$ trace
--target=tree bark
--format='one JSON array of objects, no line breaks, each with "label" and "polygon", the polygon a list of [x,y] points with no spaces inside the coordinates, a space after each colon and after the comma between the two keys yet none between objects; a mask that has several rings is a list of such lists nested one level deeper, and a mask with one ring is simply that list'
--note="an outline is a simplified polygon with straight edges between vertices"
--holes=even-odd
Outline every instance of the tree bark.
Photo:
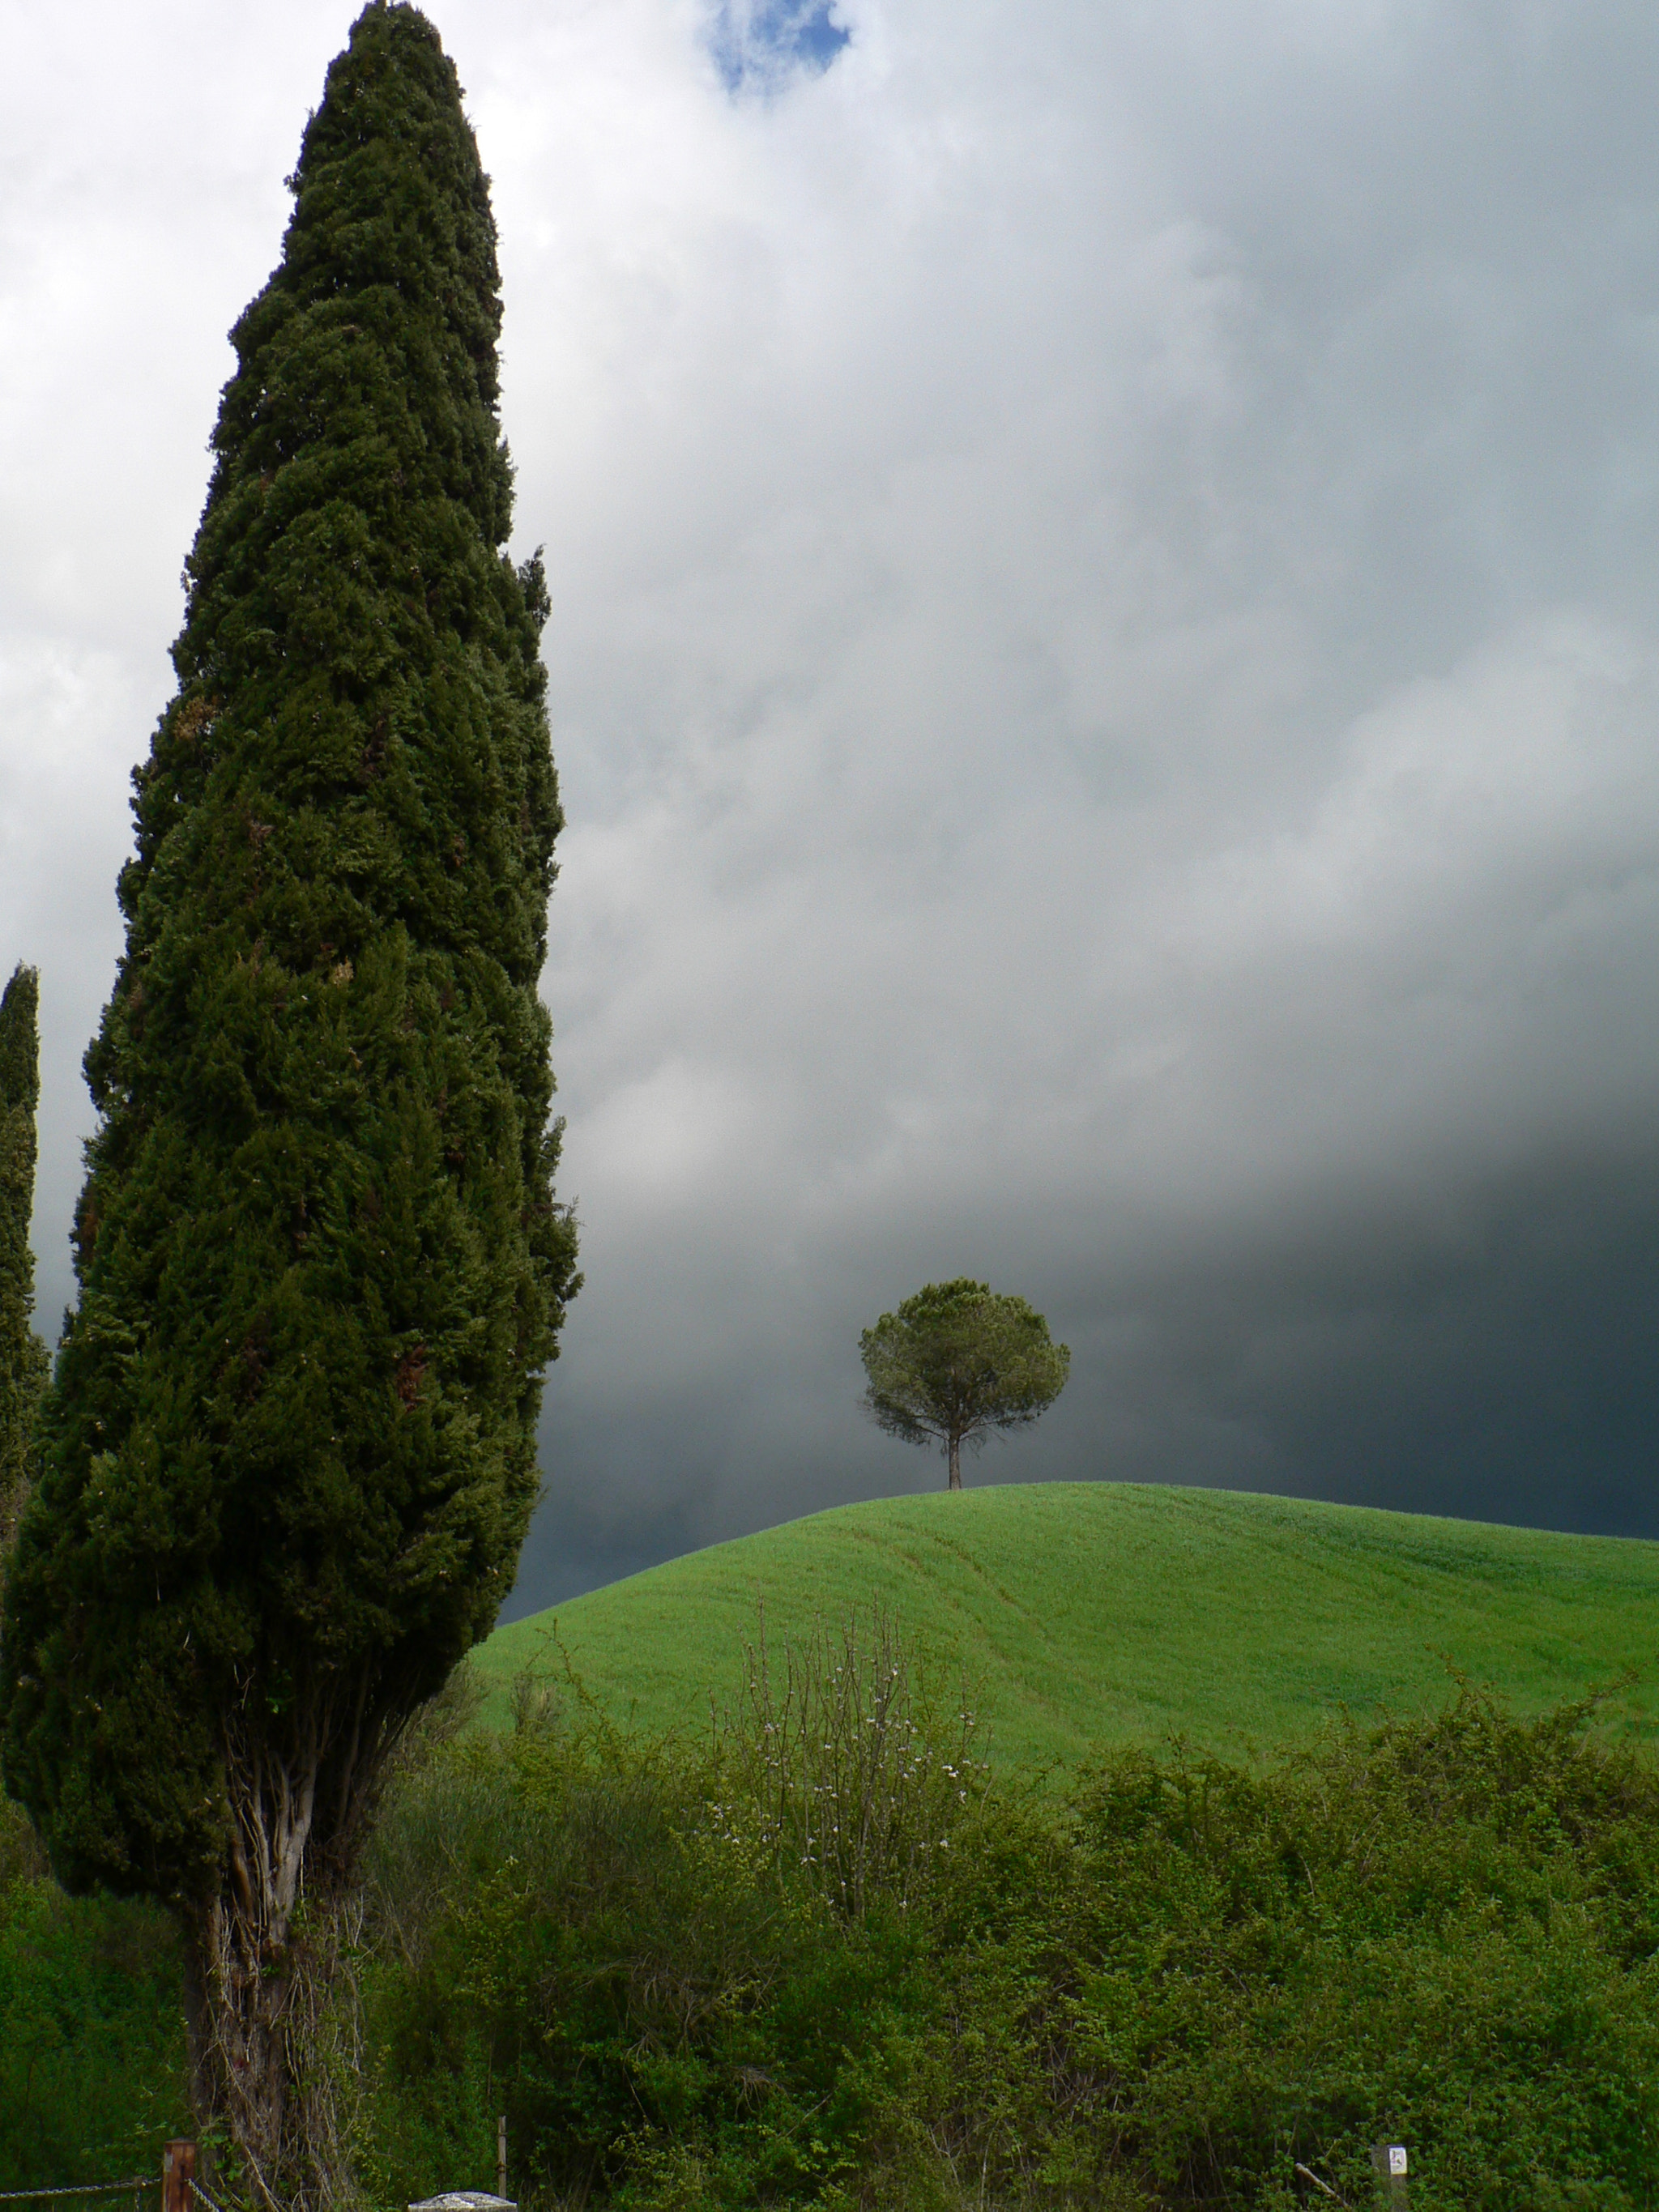
[{"label": "tree bark", "polygon": [[220,1898],[194,1915],[185,1931],[192,2102],[201,2137],[226,2141],[246,2197],[266,2212],[337,2212],[356,2200],[349,2168],[349,2103],[358,2038],[355,1985],[343,1966],[349,1914],[308,1898],[302,1929],[249,1916],[236,1900]]},{"label": "tree bark", "polygon": [[344,1747],[326,1710],[295,1729],[299,1746],[285,1757],[268,1745],[229,1747],[225,1766],[233,1818],[218,1893],[184,1911],[192,2101],[203,2139],[226,2138],[247,2197],[267,2212],[336,2212],[356,2200],[349,2168],[350,2106],[359,2071],[357,1997],[348,1960],[356,1911],[353,1876],[367,1809],[396,1734],[374,1730],[374,1758],[362,1759],[361,1702]]},{"label": "tree bark", "polygon": [[949,1436],[947,1447],[948,1461],[948,1488],[951,1491],[959,1491],[961,1487],[960,1459],[960,1437],[953,1432]]},{"label": "tree bark", "polygon": [[274,2208],[304,2161],[305,2145],[295,2142],[289,2122],[289,2003],[290,1972],[283,1931],[259,1926],[222,1896],[197,1911],[186,1933],[192,1963],[187,1979],[192,2014],[191,2039],[192,2087],[198,2135],[228,2134],[253,2203]]}]

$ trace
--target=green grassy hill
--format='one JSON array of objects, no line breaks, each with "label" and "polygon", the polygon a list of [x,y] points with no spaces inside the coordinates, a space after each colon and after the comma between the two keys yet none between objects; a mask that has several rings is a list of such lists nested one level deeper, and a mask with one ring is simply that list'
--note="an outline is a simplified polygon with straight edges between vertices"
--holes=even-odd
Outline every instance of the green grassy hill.
[{"label": "green grassy hill", "polygon": [[1382,1705],[1403,1713],[1443,1704],[1455,1668],[1531,1711],[1638,1672],[1608,1702],[1607,1724],[1647,1741],[1659,1730],[1659,1544],[1565,1535],[1247,1494],[1149,1486],[1053,1484],[983,1488],[842,1508],[690,1555],[496,1632],[477,1656],[487,1686],[486,1720],[504,1722],[516,1675],[559,1674],[564,1659],[615,1719],[653,1729],[706,1727],[709,1699],[734,1687],[763,1597],[770,1644],[879,1596],[925,1649],[974,1683],[994,1761],[1012,1765],[1073,1760],[1097,1742],[1185,1735],[1218,1751],[1246,1755],[1304,1740],[1342,1705],[1364,1717]]}]

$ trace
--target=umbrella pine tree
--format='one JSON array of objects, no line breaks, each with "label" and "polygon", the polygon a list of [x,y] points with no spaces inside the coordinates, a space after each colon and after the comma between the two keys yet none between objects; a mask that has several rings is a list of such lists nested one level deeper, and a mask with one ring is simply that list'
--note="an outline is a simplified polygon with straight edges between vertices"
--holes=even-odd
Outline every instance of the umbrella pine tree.
[{"label": "umbrella pine tree", "polygon": [[993,1294],[986,1284],[965,1278],[927,1286],[861,1334],[859,1346],[869,1383],[862,1404],[881,1428],[910,1443],[941,1445],[947,1462],[947,1486],[952,1492],[961,1489],[961,1453],[981,1446],[990,1433],[1029,1426],[1057,1399],[1069,1375],[1070,1348],[1052,1342],[1047,1321],[1019,1297]]},{"label": "umbrella pine tree", "polygon": [[497,416],[498,274],[490,198],[453,65],[418,10],[377,0],[359,16],[304,134],[281,264],[239,320],[174,661],[179,685],[136,781],[137,852],[119,880],[126,948],[86,1070],[100,1115],[72,1238],[80,1291],[44,1409],[42,1474],[11,1564],[0,1686],[4,1780],[32,1814],[64,1884],[164,1899],[185,1931],[198,2116],[223,2126],[256,2197],[315,2205],[345,2185],[326,2093],[306,2047],[333,1907],[349,1892],[366,1824],[401,1731],[496,1616],[534,1504],[539,1382],[575,1282],[574,1223],[556,1200],[549,1022],[537,994],[559,814],[538,645],[548,602],[539,563],[507,561],[512,476]]}]

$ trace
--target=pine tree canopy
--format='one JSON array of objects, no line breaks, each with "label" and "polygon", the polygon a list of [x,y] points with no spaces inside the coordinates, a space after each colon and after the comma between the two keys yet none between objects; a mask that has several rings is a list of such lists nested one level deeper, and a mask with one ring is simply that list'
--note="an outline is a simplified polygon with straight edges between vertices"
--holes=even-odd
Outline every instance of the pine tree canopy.
[{"label": "pine tree canopy", "polygon": [[1040,1417],[1062,1390],[1069,1372],[1069,1347],[1052,1342],[1047,1321],[1022,1297],[992,1293],[987,1284],[965,1278],[926,1286],[860,1334],[860,1347],[868,1381],[863,1406],[882,1429],[910,1443],[940,1444],[947,1460],[949,1488],[960,1488],[960,1449],[978,1446],[990,1432],[1028,1425]]},{"label": "pine tree canopy", "polygon": [[33,1263],[29,1238],[37,1152],[38,1060],[38,977],[34,969],[19,965],[0,999],[0,1553],[4,1553],[29,1484],[31,1435],[47,1362],[45,1348],[31,1327],[33,1302]]},{"label": "pine tree canopy", "polygon": [[497,417],[498,269],[489,195],[452,62],[416,8],[373,3],[358,20],[304,134],[281,266],[238,321],[174,662],[179,688],[135,776],[136,854],[119,879],[126,948],[86,1070],[100,1118],[73,1235],[79,1290],[44,1413],[44,1476],[19,1534],[0,1673],[5,1781],[37,1820],[63,1881],[199,1902],[264,1884],[285,1911],[305,1866],[345,1868],[386,1746],[496,1616],[533,1506],[539,1383],[575,1283],[574,1221],[555,1199],[549,1020],[538,996],[559,810],[538,644],[548,604],[538,558],[516,571],[506,556],[513,478]]}]

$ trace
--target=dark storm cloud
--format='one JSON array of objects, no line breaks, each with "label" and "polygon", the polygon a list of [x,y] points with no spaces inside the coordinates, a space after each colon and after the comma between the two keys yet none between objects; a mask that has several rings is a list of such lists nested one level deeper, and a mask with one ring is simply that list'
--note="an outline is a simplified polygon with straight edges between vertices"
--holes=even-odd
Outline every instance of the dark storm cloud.
[{"label": "dark storm cloud", "polygon": [[[1659,1139],[1620,1158],[1552,1157],[1501,1180],[1439,1191],[1439,1220],[1332,1206],[1324,1219],[1153,1264],[1056,1270],[1049,1310],[1073,1345],[1074,1382],[1040,1430],[1012,1441],[992,1439],[968,1480],[1179,1480],[1597,1533],[1656,1534],[1653,1442],[1659,1431]],[[775,1513],[941,1484],[940,1464],[859,1427],[851,1339],[867,1307],[824,1314],[840,1333],[828,1356],[755,1376],[690,1406],[651,1394],[606,1407],[603,1420],[573,1421],[557,1395],[548,1425],[551,1495],[527,1555],[518,1612],[571,1595]]]},{"label": "dark storm cloud", "polygon": [[[1638,7],[1194,0],[1163,8],[847,0],[835,66],[733,100],[710,55],[719,11],[662,0],[555,8],[467,3],[441,12],[495,184],[508,304],[506,394],[523,550],[544,540],[556,609],[544,639],[569,818],[547,979],[588,1271],[544,1421],[548,1489],[516,1606],[795,1512],[939,1478],[858,1416],[857,1330],[927,1278],[967,1271],[1030,1296],[1074,1346],[1072,1386],[1041,1428],[980,1462],[981,1479],[1101,1475],[1232,1483],[1559,1525],[1659,1531],[1651,1492],[1659,1167],[1659,161],[1647,112],[1659,27]],[[158,708],[228,325],[276,257],[284,174],[344,11],[173,6],[90,40],[39,25],[12,82],[3,257],[9,399],[0,476],[5,944],[42,961],[52,1035],[40,1234],[49,1304],[60,1299],[82,1098],[73,1066],[109,975],[125,775]]]}]

